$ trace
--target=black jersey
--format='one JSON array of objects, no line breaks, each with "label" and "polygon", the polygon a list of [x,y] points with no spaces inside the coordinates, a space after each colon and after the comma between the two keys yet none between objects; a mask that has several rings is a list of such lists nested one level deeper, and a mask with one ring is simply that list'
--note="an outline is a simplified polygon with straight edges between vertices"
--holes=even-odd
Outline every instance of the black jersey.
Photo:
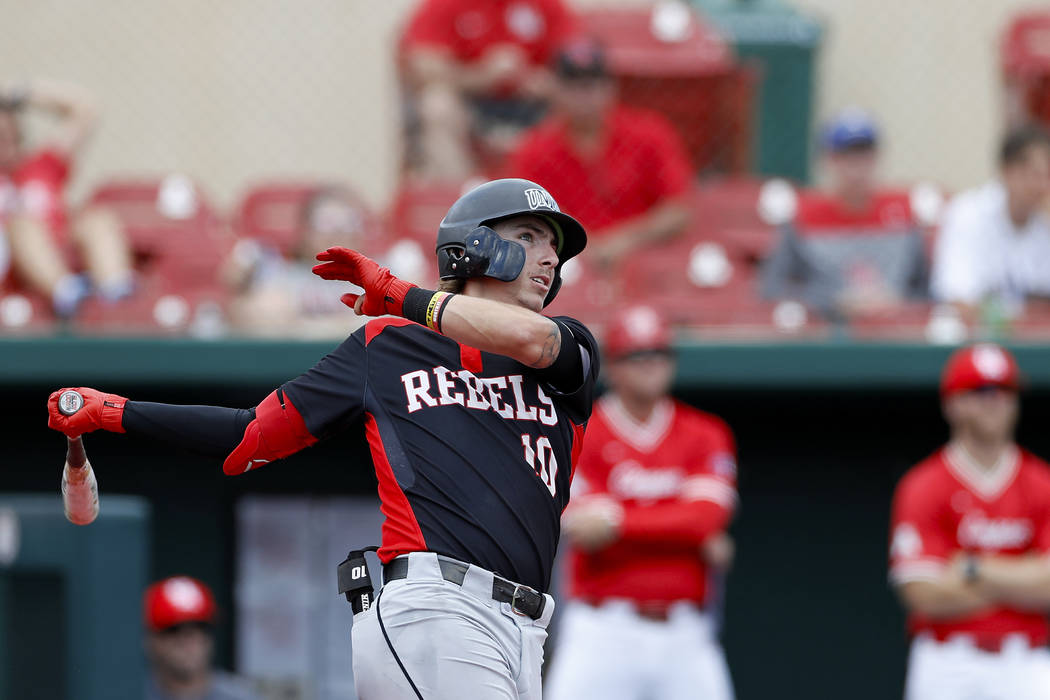
[{"label": "black jersey", "polygon": [[282,387],[314,436],[323,438],[363,419],[377,476],[385,521],[379,555],[383,563],[410,551],[432,551],[481,566],[506,578],[547,591],[560,531],[560,516],[568,502],[571,477],[591,408],[598,365],[596,343],[587,329],[573,318],[554,318],[574,342],[561,350],[579,348],[583,372],[560,391],[549,384],[547,370],[535,370],[508,357],[477,351],[411,321],[384,318],[370,321],[313,368]]}]

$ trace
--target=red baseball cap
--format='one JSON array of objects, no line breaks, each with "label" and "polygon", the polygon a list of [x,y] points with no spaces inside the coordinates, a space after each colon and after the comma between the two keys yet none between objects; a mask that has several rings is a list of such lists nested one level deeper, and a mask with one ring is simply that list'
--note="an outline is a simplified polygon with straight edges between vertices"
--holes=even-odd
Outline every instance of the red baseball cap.
[{"label": "red baseball cap", "polygon": [[175,576],[155,583],[148,587],[144,596],[144,616],[147,627],[157,631],[188,622],[214,623],[216,606],[212,593],[207,586],[198,580],[185,576]]},{"label": "red baseball cap", "polygon": [[942,373],[940,391],[945,397],[987,386],[994,386],[1017,391],[1020,387],[1021,377],[1015,358],[1008,350],[996,344],[982,343],[959,349],[950,356]]},{"label": "red baseball cap", "polygon": [[605,339],[605,354],[610,359],[615,359],[631,353],[649,351],[671,351],[671,332],[666,319],[652,307],[639,305],[628,308],[616,317],[607,331]]}]

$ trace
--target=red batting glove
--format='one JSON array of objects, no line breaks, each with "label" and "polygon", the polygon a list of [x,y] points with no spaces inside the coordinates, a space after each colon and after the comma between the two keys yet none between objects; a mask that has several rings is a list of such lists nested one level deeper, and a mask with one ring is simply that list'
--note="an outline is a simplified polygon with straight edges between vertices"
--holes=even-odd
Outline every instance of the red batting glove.
[{"label": "red batting glove", "polygon": [[77,387],[73,389],[81,394],[84,400],[84,405],[78,412],[70,416],[63,415],[58,409],[58,399],[61,394],[70,389],[64,388],[52,393],[48,399],[49,427],[64,433],[71,438],[100,429],[113,432],[124,433],[122,418],[127,398],[118,395],[104,393],[91,388]]},{"label": "red batting glove", "polygon": [[359,311],[354,307],[361,295],[349,293],[341,296],[341,301],[362,315],[377,316],[388,314],[403,316],[403,304],[406,293],[416,285],[404,281],[391,274],[388,268],[381,267],[374,261],[360,253],[344,247],[332,247],[320,253],[315,257],[323,263],[313,267],[313,273],[327,280],[343,280],[357,285],[364,289],[364,299]]}]

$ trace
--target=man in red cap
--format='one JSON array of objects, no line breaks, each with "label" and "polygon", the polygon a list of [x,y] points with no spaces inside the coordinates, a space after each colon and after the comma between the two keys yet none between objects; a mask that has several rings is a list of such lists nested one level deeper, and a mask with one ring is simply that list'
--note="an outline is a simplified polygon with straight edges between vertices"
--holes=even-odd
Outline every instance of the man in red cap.
[{"label": "man in red cap", "polygon": [[710,605],[716,593],[711,578],[729,568],[733,547],[725,531],[737,501],[734,439],[727,425],[717,417],[697,410],[669,396],[675,366],[668,323],[651,307],[628,308],[608,330],[604,350],[609,390],[596,404],[574,476],[571,502],[563,516],[563,531],[571,548],[570,603],[561,623],[558,646],[544,697],[553,700],[576,698],[620,698],[624,700],[698,698],[729,700],[734,694]]},{"label": "man in red cap", "polygon": [[897,487],[893,505],[889,576],[909,614],[908,625],[912,639],[906,694],[907,700],[1008,698],[1015,699],[1050,699],[1050,626],[1046,617],[1050,609],[1050,466],[1014,443],[1020,377],[1015,358],[1006,350],[994,344],[980,344],[956,351],[947,362],[941,381],[942,408],[950,429],[949,443],[908,472]]},{"label": "man in red cap", "polygon": [[213,649],[212,625],[215,621],[216,607],[212,593],[201,581],[185,576],[176,576],[154,583],[147,590],[144,597],[144,618],[147,631],[146,648],[151,670],[145,696],[147,700],[258,700],[258,696],[247,687],[245,683],[230,674],[213,670],[211,665]]}]

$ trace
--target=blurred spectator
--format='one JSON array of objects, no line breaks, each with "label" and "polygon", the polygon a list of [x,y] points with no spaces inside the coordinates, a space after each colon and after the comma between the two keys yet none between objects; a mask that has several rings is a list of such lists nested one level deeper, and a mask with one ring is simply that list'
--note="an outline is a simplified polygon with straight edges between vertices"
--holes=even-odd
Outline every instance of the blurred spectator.
[{"label": "blurred spectator", "polygon": [[1046,211],[1050,200],[1050,136],[1040,128],[1029,127],[1009,133],[1003,140],[999,155],[1000,179],[955,196],[946,210],[934,253],[931,290],[937,300],[958,305],[968,320],[973,321],[980,315],[1018,316],[1023,312],[1026,301],[1050,299],[1050,217]]},{"label": "blurred spectator", "polygon": [[665,320],[652,308],[641,306],[625,310],[610,328],[603,348],[610,391],[596,403],[573,480],[572,500],[563,517],[563,532],[571,546],[571,601],[563,614],[556,653],[544,696],[554,700],[583,698],[731,700],[733,693],[725,658],[717,640],[717,613],[709,608],[733,557],[733,544],[725,531],[736,505],[735,443],[725,422],[669,397],[674,368],[670,332]]},{"label": "blurred spectator", "polygon": [[949,443],[911,469],[899,482],[893,500],[890,545],[890,578],[907,612],[911,643],[905,700],[942,700],[1045,699],[1050,697],[1050,623],[1050,471],[1046,462],[1016,444],[1014,435],[1019,413],[1019,390],[1022,380],[1015,358],[999,345],[981,344],[956,350],[944,367],[940,387],[942,411],[950,429]]},{"label": "blurred spectator", "polygon": [[[92,99],[79,88],[39,81],[27,85],[0,89],[0,217],[6,212],[14,276],[31,290],[49,298],[58,316],[70,316],[90,293],[94,292],[111,302],[132,294],[134,285],[130,252],[119,221],[111,212],[94,206],[78,212],[70,221],[64,193],[76,155],[88,139],[97,121],[97,113]],[[24,148],[19,112],[32,109],[58,117],[58,125],[38,149],[28,153]],[[12,185],[17,191],[13,207],[11,197]]]},{"label": "blurred spectator", "polygon": [[591,39],[577,39],[564,46],[555,61],[556,80],[550,117],[527,134],[510,158],[507,175],[533,180],[547,188],[565,210],[581,221],[588,231],[587,257],[605,265],[613,265],[631,252],[677,235],[689,225],[690,211],[685,199],[690,185],[691,172],[688,157],[675,130],[661,114],[620,106],[602,47]]},{"label": "blurred spectator", "polygon": [[211,591],[201,582],[190,577],[180,576],[165,579],[150,586],[144,595],[144,610],[146,633],[145,647],[151,672],[145,695],[146,700],[258,700],[258,696],[243,681],[232,675],[211,668],[214,645],[212,630],[216,616],[216,605]]},{"label": "blurred spectator", "polygon": [[[238,242],[224,271],[225,280],[234,290],[236,295],[230,307],[232,324],[238,332],[256,335],[306,337],[343,337],[368,319],[351,314],[328,282],[311,273],[317,253],[332,246],[342,246],[368,253],[407,278],[417,279],[424,264],[422,253],[415,244],[402,243],[378,255],[374,227],[368,225],[369,214],[364,205],[350,190],[340,186],[322,187],[306,201],[301,212],[300,237],[287,257],[275,248],[252,239],[243,239]],[[350,284],[345,291],[355,291]]]},{"label": "blurred spectator", "polygon": [[797,204],[797,210],[781,228],[779,244],[764,262],[762,273],[763,294],[768,298],[799,299],[831,320],[842,321],[855,317],[888,316],[908,300],[924,299],[927,286],[927,263],[922,233],[911,208],[909,192],[879,188],[877,176],[880,137],[875,122],[867,113],[851,107],[837,114],[826,126],[821,138],[829,184],[826,192],[803,192]]},{"label": "blurred spectator", "polygon": [[479,137],[488,147],[505,154],[521,129],[533,124],[542,116],[551,79],[546,68],[555,47],[574,31],[575,18],[561,0],[423,0],[408,22],[401,40],[403,68],[413,100],[409,104],[418,134],[417,153],[409,155],[417,175],[429,179],[460,181],[478,172],[471,146],[472,137]]}]

